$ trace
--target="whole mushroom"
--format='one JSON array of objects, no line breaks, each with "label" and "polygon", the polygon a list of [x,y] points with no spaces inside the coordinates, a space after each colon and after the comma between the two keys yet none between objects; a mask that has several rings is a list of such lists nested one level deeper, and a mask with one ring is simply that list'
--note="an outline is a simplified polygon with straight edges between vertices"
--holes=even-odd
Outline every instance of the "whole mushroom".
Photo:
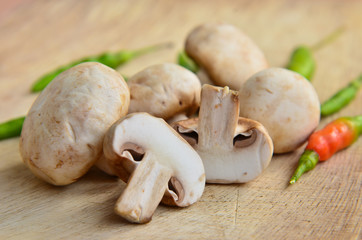
[{"label": "whole mushroom", "polygon": [[[153,116],[165,119],[170,123],[176,121],[186,119],[191,115],[197,111],[200,103],[200,99],[201,85],[199,80],[195,74],[188,70],[175,64],[169,63],[163,63],[150,66],[131,77],[127,81],[130,91],[130,104],[128,113],[147,112]],[[116,175],[109,163],[103,154],[100,159],[95,163],[97,167],[109,175]]]},{"label": "whole mushroom", "polygon": [[211,183],[239,183],[251,181],[261,174],[270,162],[273,152],[273,143],[266,130],[260,123],[250,119],[239,117],[239,108],[238,91],[230,91],[228,87],[221,88],[205,84],[202,89],[201,96],[201,104],[198,118],[194,118],[173,123],[172,125],[175,130],[190,143],[200,156],[204,164],[206,176],[206,182]]},{"label": "whole mushroom", "polygon": [[175,132],[163,119],[154,117],[146,113],[132,113],[113,124],[107,133],[104,142],[104,154],[109,166],[115,174],[128,184],[116,204],[115,208],[115,212],[129,221],[137,223],[145,223],[150,221],[155,210],[161,201],[166,204],[182,207],[188,206],[196,202],[201,196],[203,192],[205,184],[205,174],[203,164],[199,156],[188,143]]},{"label": "whole mushroom", "polygon": [[75,181],[87,172],[102,153],[104,135],[108,129],[114,122],[127,113],[130,98],[128,87],[121,75],[112,69],[100,63],[89,62],[80,64],[58,75],[42,92],[35,101],[29,111],[23,125],[20,141],[20,152],[24,162],[35,175],[45,181],[55,185],[66,185]]},{"label": "whole mushroom", "polygon": [[[254,42],[245,34],[233,25],[220,23],[216,24],[208,23],[197,27],[187,37],[185,45],[185,52],[202,68],[201,71],[205,71],[207,75],[215,85],[222,86],[228,86],[232,89],[239,90],[242,85],[250,76],[259,71],[268,67],[268,64],[262,52]],[[208,79],[205,76],[201,79]]]},{"label": "whole mushroom", "polygon": [[159,117],[167,120],[179,114],[191,115],[198,109],[200,102],[200,97],[201,85],[199,80],[195,74],[188,70],[175,64],[165,63],[151,66],[132,76],[127,82],[129,87],[131,100],[130,102],[129,113],[138,112],[146,112],[156,117]]},{"label": "whole mushroom", "polygon": [[318,125],[320,118],[320,104],[317,93],[309,81],[299,74],[292,71],[281,68],[270,68],[257,73],[247,80],[240,90],[239,98],[240,100],[240,116],[250,118],[260,122],[266,127],[273,141],[275,153],[284,153],[292,151],[296,149],[303,144]]}]

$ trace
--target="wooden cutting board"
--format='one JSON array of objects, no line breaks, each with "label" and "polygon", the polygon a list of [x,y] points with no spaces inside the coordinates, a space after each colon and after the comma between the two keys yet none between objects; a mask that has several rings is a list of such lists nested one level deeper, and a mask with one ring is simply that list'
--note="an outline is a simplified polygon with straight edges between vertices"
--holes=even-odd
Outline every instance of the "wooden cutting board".
[{"label": "wooden cutting board", "polygon": [[[175,47],[144,56],[117,70],[123,74],[131,75],[152,64],[166,62],[175,62],[177,52],[183,47],[184,39],[190,30],[200,23],[220,21],[234,24],[250,36],[264,52],[271,66],[284,66],[293,48],[300,43],[312,45],[342,24],[347,28],[343,35],[329,45],[315,53],[318,66],[313,82],[321,101],[325,100],[337,90],[362,72],[362,1],[353,0],[259,1],[220,0],[216,1],[145,1],[70,1],[0,0],[0,122],[26,114],[37,95],[29,93],[30,86],[41,75],[59,66],[79,58],[108,50],[133,49],[161,42],[173,42]],[[125,184],[94,169],[77,182],[65,187],[55,187],[38,180],[23,164],[18,151],[18,138],[0,142],[0,239],[361,239],[362,138],[349,148],[336,154],[333,158],[306,174],[293,186],[287,185],[303,148],[289,154],[274,156],[271,163],[261,176],[249,183],[229,185],[207,185],[201,200],[192,206],[184,209],[159,206],[151,222],[144,225],[130,224],[113,213],[113,207]],[[362,93],[360,92],[354,101],[339,113],[322,120],[320,127],[339,116],[362,114]]]}]

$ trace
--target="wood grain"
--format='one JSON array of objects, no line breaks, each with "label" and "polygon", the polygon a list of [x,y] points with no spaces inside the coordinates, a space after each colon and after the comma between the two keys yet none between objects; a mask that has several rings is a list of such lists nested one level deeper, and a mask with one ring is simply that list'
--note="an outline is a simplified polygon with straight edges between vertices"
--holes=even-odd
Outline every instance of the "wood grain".
[{"label": "wood grain", "polygon": [[[340,152],[327,162],[320,164],[312,171],[306,174],[294,186],[288,186],[288,181],[296,165],[302,149],[289,154],[275,155],[271,163],[261,176],[250,183],[234,185],[207,185],[202,199],[191,207],[181,209],[159,206],[151,222],[145,225],[130,224],[119,217],[113,211],[114,203],[126,185],[122,182],[106,175],[94,168],[78,182],[65,187],[54,187],[35,178],[22,162],[18,149],[18,138],[0,142],[0,239],[323,239],[361,239],[362,138],[349,148]],[[361,73],[362,53],[362,0],[330,1],[316,0],[296,1],[280,0],[258,1],[219,0],[213,1],[168,1],[164,0],[116,1],[54,1],[25,0],[6,5],[6,10],[0,12],[0,122],[26,113],[37,95],[29,93],[29,88],[36,78],[60,65],[82,57],[103,52],[107,50],[132,49],[161,42],[173,41],[174,48],[147,55],[136,60],[117,70],[126,75],[131,75],[152,64],[164,62],[175,62],[175,56],[182,47],[187,33],[199,23],[221,21],[234,24],[250,36],[263,50],[271,66],[284,66],[292,49],[298,44],[312,45],[342,24],[347,28],[341,37],[315,54],[318,66],[313,82],[321,101],[327,99],[331,94]],[[360,92],[354,101],[339,113],[322,120],[320,127],[338,116],[362,114],[362,93]]]}]

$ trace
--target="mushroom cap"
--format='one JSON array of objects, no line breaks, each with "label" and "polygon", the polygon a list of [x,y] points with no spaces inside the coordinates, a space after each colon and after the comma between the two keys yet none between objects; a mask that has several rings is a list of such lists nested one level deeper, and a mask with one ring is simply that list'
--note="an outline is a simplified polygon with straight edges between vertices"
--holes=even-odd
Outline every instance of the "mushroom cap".
[{"label": "mushroom cap", "polygon": [[65,185],[73,182],[86,173],[96,160],[101,156],[104,136],[109,127],[117,120],[127,113],[129,102],[129,90],[121,75],[112,69],[100,63],[90,62],[80,64],[58,75],[40,94],[30,109],[23,125],[20,142],[20,151],[24,162],[36,176],[54,185]]},{"label": "mushroom cap", "polygon": [[260,122],[268,131],[273,141],[275,153],[284,153],[292,151],[296,149],[303,144],[318,125],[320,118],[320,104],[317,93],[311,83],[299,74],[289,70],[281,68],[270,68],[259,72],[252,76],[243,86],[240,90],[239,98],[240,100],[240,116],[250,118]]},{"label": "mushroom cap", "polygon": [[151,66],[136,74],[128,80],[128,85],[130,90],[131,98],[129,113],[138,112],[146,112],[156,117],[162,118],[166,120],[178,114],[183,113],[191,115],[199,108],[201,85],[199,80],[195,74],[188,70],[175,64],[165,63]]},{"label": "mushroom cap", "polygon": [[188,36],[185,45],[185,50],[189,56],[195,60],[207,73],[209,77],[216,85],[223,86],[228,86],[232,89],[239,90],[242,85],[250,76],[259,71],[268,67],[268,64],[262,52],[252,40],[235,26],[228,24],[213,24],[209,23],[196,27]]},{"label": "mushroom cap", "polygon": [[155,160],[163,166],[171,170],[171,177],[169,185],[162,200],[165,204],[181,206],[181,207],[188,206],[197,201],[201,196],[203,192],[205,183],[205,174],[203,164],[199,156],[190,145],[171,128],[163,119],[154,117],[146,113],[132,113],[113,124],[106,135],[104,142],[104,155],[108,161],[108,165],[112,167],[114,172],[123,180],[126,181],[139,164],[147,158],[151,158]]}]

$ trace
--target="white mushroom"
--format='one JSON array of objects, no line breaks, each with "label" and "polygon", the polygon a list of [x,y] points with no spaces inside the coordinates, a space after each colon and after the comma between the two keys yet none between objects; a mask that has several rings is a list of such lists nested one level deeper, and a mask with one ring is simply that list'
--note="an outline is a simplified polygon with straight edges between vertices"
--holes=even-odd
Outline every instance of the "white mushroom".
[{"label": "white mushroom", "polygon": [[[188,36],[185,45],[185,50],[192,59],[206,71],[207,75],[212,81],[215,84],[221,86],[228,86],[232,89],[239,90],[242,85],[250,76],[259,71],[268,67],[267,62],[262,52],[254,42],[246,35],[233,25],[227,24],[204,24],[194,29]],[[207,80],[207,77],[202,78]]]},{"label": "white mushroom", "polygon": [[146,113],[133,113],[118,121],[111,127],[106,135],[104,142],[104,154],[113,172],[117,175],[124,181],[129,182],[116,204],[115,209],[116,213],[132,222],[143,223],[150,221],[154,212],[161,200],[164,204],[186,207],[196,202],[201,196],[203,192],[205,183],[205,175],[203,165],[201,159],[191,146],[174,131],[163,119],[154,117]]},{"label": "white mushroom", "polygon": [[64,185],[72,183],[85,174],[88,170],[101,155],[104,135],[108,129],[114,122],[127,113],[129,102],[129,91],[127,85],[119,73],[101,63],[82,63],[58,75],[43,91],[38,97],[29,111],[23,126],[20,142],[20,151],[24,162],[36,176],[54,185]]},{"label": "white mushroom", "polygon": [[199,118],[190,119],[174,123],[172,125],[176,131],[190,143],[202,158],[204,164],[206,176],[206,182],[211,183],[238,183],[250,181],[258,176],[268,165],[271,159],[273,151],[273,144],[265,128],[258,122],[248,119],[239,117],[239,106],[238,93],[234,91],[230,91],[228,87],[222,88],[209,85],[204,85],[202,89]]},{"label": "white mushroom", "polygon": [[205,70],[206,69],[200,68],[197,72],[196,74],[199,79],[201,83],[201,85],[207,84],[212,85],[214,85],[213,81],[210,78]]},{"label": "white mushroom", "polygon": [[275,153],[285,153],[296,149],[303,144],[318,125],[320,118],[320,104],[317,93],[309,81],[299,74],[292,71],[281,68],[270,68],[254,74],[243,86],[240,90],[239,99],[240,97],[240,116],[253,119],[263,124],[268,131],[273,140]]},{"label": "white mushroom", "polygon": [[146,112],[156,117],[162,118],[166,120],[179,114],[191,115],[199,108],[201,85],[196,75],[188,70],[175,64],[165,63],[151,66],[136,74],[128,80],[128,85],[130,90],[131,98],[129,113],[138,112]]}]

